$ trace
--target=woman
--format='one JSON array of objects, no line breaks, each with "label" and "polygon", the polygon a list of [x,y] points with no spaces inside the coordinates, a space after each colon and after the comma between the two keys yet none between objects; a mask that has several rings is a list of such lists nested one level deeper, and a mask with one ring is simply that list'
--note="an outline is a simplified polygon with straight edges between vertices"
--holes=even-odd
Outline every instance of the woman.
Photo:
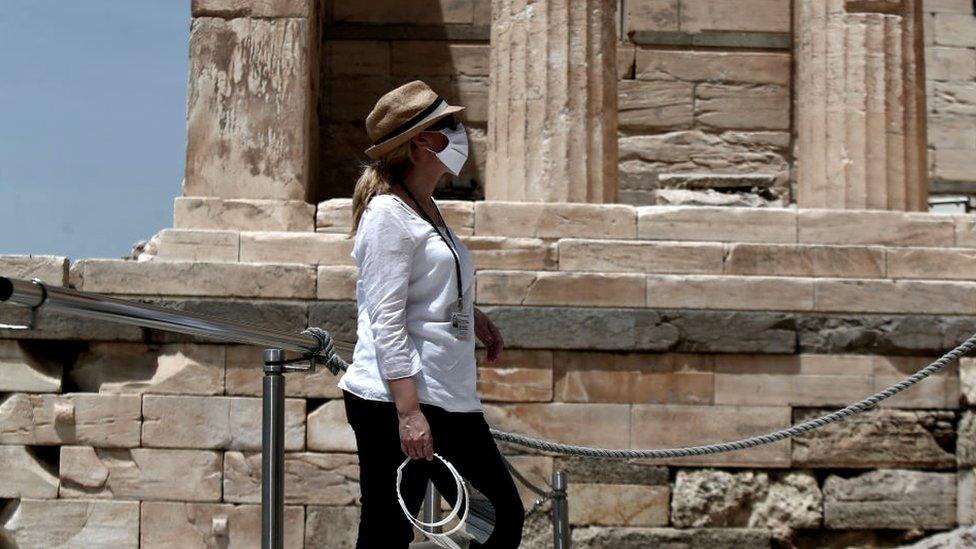
[{"label": "woman", "polygon": [[472,547],[513,549],[520,544],[524,510],[512,479],[490,433],[476,389],[475,335],[486,345],[489,362],[497,359],[504,341],[491,320],[473,305],[474,270],[468,251],[444,221],[431,195],[444,173],[458,174],[468,154],[465,129],[454,117],[464,107],[450,106],[421,81],[410,82],[382,96],[366,120],[366,130],[374,145],[365,151],[375,162],[365,167],[356,185],[353,200],[353,258],[359,270],[357,341],[350,370],[340,380],[348,419],[356,437],[360,465],[361,511],[357,548],[382,549],[406,548],[414,534],[396,499],[396,469],[408,455],[413,461],[405,468],[402,489],[407,507],[415,514],[420,510],[428,478],[451,503],[457,499],[454,481],[440,461],[431,461],[435,451],[453,464],[461,475],[492,502],[496,516],[495,528],[482,546],[472,541]]}]

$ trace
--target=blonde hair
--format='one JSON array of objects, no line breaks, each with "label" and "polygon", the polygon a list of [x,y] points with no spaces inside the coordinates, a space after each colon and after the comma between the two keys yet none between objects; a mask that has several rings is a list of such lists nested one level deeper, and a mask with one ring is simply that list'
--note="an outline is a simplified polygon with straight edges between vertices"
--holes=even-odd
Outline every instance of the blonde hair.
[{"label": "blonde hair", "polygon": [[378,160],[364,165],[363,170],[355,186],[352,201],[353,222],[349,235],[354,235],[358,228],[361,217],[370,200],[375,196],[390,193],[393,182],[397,181],[402,182],[407,171],[413,164],[413,159],[411,153],[411,142],[407,141],[391,151]]}]

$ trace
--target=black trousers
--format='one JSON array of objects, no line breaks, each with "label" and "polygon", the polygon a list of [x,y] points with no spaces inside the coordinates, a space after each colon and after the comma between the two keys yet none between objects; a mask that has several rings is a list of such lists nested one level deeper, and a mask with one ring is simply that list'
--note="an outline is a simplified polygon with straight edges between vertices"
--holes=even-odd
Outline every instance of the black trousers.
[{"label": "black trousers", "polygon": [[[394,403],[363,399],[344,390],[344,400],[348,420],[355,433],[360,466],[361,516],[356,549],[405,549],[414,538],[413,527],[404,515],[396,498],[396,470],[406,457],[400,449],[399,422]],[[430,426],[435,452],[447,459],[470,484],[489,499],[495,511],[496,523],[490,536],[483,545],[472,541],[471,546],[495,549],[514,549],[520,545],[524,518],[524,509],[512,478],[491,435],[483,414],[479,412],[467,413],[449,412],[439,407],[421,403],[421,408]],[[414,460],[404,468],[401,492],[409,510],[416,516],[422,504],[427,483],[429,479],[450,504],[457,500],[455,481],[442,462],[435,460]]]}]

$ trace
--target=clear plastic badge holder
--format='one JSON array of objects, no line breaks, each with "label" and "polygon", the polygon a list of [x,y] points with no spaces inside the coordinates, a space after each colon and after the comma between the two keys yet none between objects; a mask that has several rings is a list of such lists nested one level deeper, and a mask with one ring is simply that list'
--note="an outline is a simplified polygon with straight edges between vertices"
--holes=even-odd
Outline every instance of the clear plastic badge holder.
[{"label": "clear plastic badge holder", "polygon": [[470,334],[470,324],[471,324],[469,315],[463,312],[455,311],[451,313],[451,324],[455,337],[459,339],[468,339]]}]

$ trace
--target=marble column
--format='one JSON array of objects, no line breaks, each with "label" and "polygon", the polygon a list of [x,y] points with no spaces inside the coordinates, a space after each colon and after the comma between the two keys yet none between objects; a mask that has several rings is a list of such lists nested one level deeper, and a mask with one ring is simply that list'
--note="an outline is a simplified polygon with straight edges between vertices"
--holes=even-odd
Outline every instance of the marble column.
[{"label": "marble column", "polygon": [[797,204],[803,208],[865,209],[927,211],[926,113],[921,0],[795,0],[794,15],[796,94],[795,101],[797,186]]},{"label": "marble column", "polygon": [[617,157],[616,2],[609,0],[492,0],[487,177],[485,194],[487,200],[608,203],[617,201]]}]

